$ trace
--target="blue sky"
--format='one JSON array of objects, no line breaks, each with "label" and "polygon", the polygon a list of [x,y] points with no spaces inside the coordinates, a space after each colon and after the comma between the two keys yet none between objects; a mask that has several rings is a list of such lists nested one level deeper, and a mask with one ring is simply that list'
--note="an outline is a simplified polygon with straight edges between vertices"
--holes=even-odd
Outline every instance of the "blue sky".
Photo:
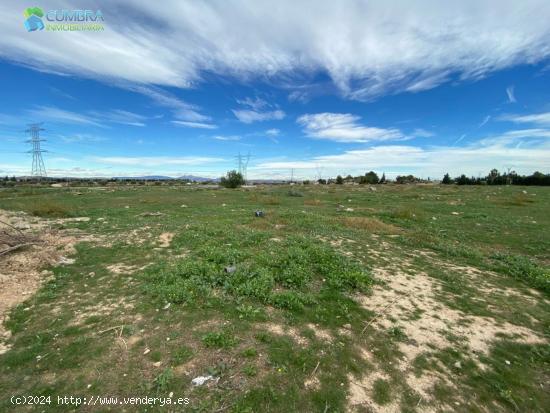
[{"label": "blue sky", "polygon": [[400,173],[439,178],[445,173],[485,174],[493,167],[527,173],[550,170],[550,7],[547,1],[465,1],[451,6],[433,2],[321,2],[261,1],[163,2],[163,7],[138,1],[49,1],[33,4],[44,9],[100,9],[105,17],[103,32],[26,32],[21,3],[9,0],[0,4],[0,91],[0,175],[29,175],[31,162],[23,131],[28,122],[44,122],[45,162],[50,176],[76,176],[197,175],[215,177],[236,166],[235,155],[251,153],[248,178],[288,178],[293,170],[297,178],[358,174],[373,170],[391,177]]}]

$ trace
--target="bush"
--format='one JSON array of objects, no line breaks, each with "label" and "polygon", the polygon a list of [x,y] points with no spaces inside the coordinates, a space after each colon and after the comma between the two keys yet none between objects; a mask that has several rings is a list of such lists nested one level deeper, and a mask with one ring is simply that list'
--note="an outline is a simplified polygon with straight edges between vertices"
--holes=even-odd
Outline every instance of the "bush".
[{"label": "bush", "polygon": [[227,188],[237,188],[245,184],[245,181],[242,174],[241,173],[234,170],[227,172],[226,176],[221,178],[221,182],[220,180],[221,185]]}]

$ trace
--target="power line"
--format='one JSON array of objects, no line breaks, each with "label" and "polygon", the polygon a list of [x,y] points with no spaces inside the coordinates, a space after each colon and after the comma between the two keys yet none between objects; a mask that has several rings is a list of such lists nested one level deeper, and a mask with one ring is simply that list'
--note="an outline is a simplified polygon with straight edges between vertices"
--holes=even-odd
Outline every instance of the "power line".
[{"label": "power line", "polygon": [[32,153],[33,157],[32,166],[31,176],[40,178],[47,177],[46,170],[42,156],[42,152],[48,152],[40,148],[42,147],[40,143],[46,140],[40,138],[40,131],[44,131],[46,129],[41,128],[42,123],[35,123],[27,125],[30,127],[25,131],[30,134],[31,139],[28,140],[27,143],[31,143],[33,149],[27,152]]}]

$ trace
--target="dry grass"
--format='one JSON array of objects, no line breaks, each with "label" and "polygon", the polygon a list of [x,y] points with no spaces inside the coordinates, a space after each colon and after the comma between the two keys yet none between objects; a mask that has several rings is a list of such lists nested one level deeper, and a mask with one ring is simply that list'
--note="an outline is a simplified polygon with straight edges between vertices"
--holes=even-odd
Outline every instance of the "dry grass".
[{"label": "dry grass", "polygon": [[344,225],[351,228],[365,230],[373,233],[384,234],[398,234],[402,232],[402,229],[398,227],[391,224],[386,223],[376,218],[368,217],[346,217],[342,219]]},{"label": "dry grass", "polygon": [[321,200],[317,199],[307,199],[305,200],[304,201],[304,205],[309,206],[319,206],[323,205],[323,202]]}]

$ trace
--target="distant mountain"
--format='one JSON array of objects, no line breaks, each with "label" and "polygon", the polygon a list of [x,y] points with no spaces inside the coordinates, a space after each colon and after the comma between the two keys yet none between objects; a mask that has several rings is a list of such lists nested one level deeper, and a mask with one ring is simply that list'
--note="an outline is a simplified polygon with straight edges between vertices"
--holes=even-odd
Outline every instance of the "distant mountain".
[{"label": "distant mountain", "polygon": [[112,179],[132,180],[130,179],[147,180],[170,180],[174,179],[174,178],[167,176],[155,175],[151,175],[149,176],[145,176],[125,177],[115,177]]},{"label": "distant mountain", "polygon": [[219,178],[209,178],[191,175],[184,175],[177,178],[178,179],[187,180],[197,182],[204,182],[209,181],[218,182],[219,180]]}]

